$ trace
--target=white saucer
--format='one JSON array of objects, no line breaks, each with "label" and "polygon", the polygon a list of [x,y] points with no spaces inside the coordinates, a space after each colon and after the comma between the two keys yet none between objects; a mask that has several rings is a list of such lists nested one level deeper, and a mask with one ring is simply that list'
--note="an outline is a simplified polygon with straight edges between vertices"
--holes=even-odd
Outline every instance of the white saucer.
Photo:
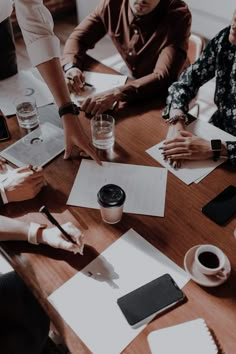
[{"label": "white saucer", "polygon": [[229,278],[231,270],[231,266],[228,258],[225,254],[225,268],[227,275],[225,278],[220,278],[216,276],[212,275],[213,276],[208,276],[201,273],[197,268],[194,261],[195,253],[199,245],[197,245],[188,250],[189,251],[185,254],[184,261],[184,268],[191,278],[193,280],[197,283],[203,286],[208,287],[213,287],[221,285],[223,283]]}]

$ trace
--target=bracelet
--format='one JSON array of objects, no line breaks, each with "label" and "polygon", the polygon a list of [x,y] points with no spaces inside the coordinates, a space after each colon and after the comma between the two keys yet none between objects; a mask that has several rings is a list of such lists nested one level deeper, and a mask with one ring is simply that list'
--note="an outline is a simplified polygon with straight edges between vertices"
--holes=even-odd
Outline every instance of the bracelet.
[{"label": "bracelet", "polygon": [[28,234],[27,238],[29,243],[36,245],[40,245],[39,244],[37,240],[37,234],[39,229],[43,229],[46,228],[46,225],[36,223],[32,222],[31,222],[29,227]]},{"label": "bracelet", "polygon": [[173,117],[166,119],[166,123],[171,124],[175,124],[179,121],[183,121],[185,125],[188,124],[188,118],[186,114],[176,114],[178,115],[174,115]]}]

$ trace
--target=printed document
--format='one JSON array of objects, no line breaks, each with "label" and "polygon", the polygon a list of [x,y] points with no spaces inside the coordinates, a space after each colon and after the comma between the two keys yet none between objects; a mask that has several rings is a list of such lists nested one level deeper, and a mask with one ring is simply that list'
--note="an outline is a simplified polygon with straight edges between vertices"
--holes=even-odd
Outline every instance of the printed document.
[{"label": "printed document", "polygon": [[2,151],[0,153],[1,156],[15,165],[19,167],[23,167],[30,164],[34,166],[42,167],[51,160],[58,155],[64,150],[64,130],[50,123],[43,123],[40,127],[36,129]]},{"label": "printed document", "polygon": [[121,75],[112,74],[108,74],[92,72],[84,71],[85,78],[85,82],[93,86],[91,87],[85,86],[84,89],[83,93],[79,95],[76,95],[72,94],[71,97],[73,101],[77,104],[80,103],[89,96],[95,96],[98,94],[103,93],[110,90],[120,86],[124,85],[127,79],[127,76]]},{"label": "printed document", "polygon": [[0,107],[5,115],[14,115],[16,112],[14,101],[17,96],[29,96],[34,95],[36,101],[37,107],[45,106],[54,102],[53,96],[52,95],[46,84],[35,76],[33,74],[31,71],[20,71],[19,73],[7,79],[0,81]]},{"label": "printed document", "polygon": [[[193,160],[184,160],[182,163],[181,168],[175,169],[170,166],[168,162],[164,161],[162,154],[160,153],[163,151],[158,149],[164,144],[161,142],[145,151],[165,167],[176,176],[188,185],[197,180],[206,176],[211,172],[218,166],[224,162],[226,158],[220,158],[217,162],[210,159],[197,161]],[[220,139],[223,141],[236,141],[236,137],[216,127],[209,123],[199,120],[195,120],[185,129],[195,135],[207,140],[216,139]]]},{"label": "printed document", "polygon": [[122,352],[126,347],[143,329],[147,323],[140,327],[135,329],[130,326],[124,316],[117,304],[118,298],[143,285],[166,273],[170,274],[181,289],[189,280],[187,273],[158,250],[132,229],[131,229],[122,236],[83,269],[50,295],[48,299],[57,311],[73,330],[87,346],[93,354],[117,354]]},{"label": "printed document", "polygon": [[126,200],[124,206],[124,211],[130,213],[164,217],[164,215],[167,175],[167,170],[163,168],[125,164],[109,162],[103,162],[103,166],[100,166],[94,161],[83,159],[74,182],[67,204],[77,206],[99,209],[99,206],[97,200],[97,194],[101,187],[107,184],[117,184],[126,192]]}]

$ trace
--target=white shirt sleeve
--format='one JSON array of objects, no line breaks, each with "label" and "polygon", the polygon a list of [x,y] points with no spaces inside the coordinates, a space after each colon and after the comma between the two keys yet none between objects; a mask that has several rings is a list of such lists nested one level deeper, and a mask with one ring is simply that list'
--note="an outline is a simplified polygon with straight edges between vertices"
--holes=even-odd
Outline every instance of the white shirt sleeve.
[{"label": "white shirt sleeve", "polygon": [[5,191],[3,184],[4,183],[0,183],[0,191],[1,197],[3,204],[7,204],[8,202],[8,201]]},{"label": "white shirt sleeve", "polygon": [[53,20],[51,14],[48,10],[43,3],[43,0],[15,0],[15,7],[17,19],[22,32],[29,56],[32,64],[35,66],[56,57],[60,58],[60,44],[59,39],[55,35],[53,31]]}]

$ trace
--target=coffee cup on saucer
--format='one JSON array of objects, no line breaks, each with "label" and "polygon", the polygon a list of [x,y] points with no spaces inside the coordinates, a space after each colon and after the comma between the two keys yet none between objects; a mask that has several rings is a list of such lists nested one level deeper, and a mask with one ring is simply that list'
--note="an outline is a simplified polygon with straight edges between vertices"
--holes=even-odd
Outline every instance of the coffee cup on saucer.
[{"label": "coffee cup on saucer", "polygon": [[189,249],[185,255],[184,260],[184,267],[186,271],[190,278],[200,285],[207,287],[213,287],[218,286],[222,284],[229,278],[231,271],[231,267],[230,262],[226,254],[221,250],[217,247],[213,245],[196,245]]},{"label": "coffee cup on saucer", "polygon": [[225,268],[225,264],[226,260],[225,255],[221,249],[213,245],[205,244],[207,245],[200,245],[197,249],[195,253],[195,265],[201,273],[202,273],[209,276],[215,276],[221,278],[226,278],[228,274],[227,275],[228,271]]}]

